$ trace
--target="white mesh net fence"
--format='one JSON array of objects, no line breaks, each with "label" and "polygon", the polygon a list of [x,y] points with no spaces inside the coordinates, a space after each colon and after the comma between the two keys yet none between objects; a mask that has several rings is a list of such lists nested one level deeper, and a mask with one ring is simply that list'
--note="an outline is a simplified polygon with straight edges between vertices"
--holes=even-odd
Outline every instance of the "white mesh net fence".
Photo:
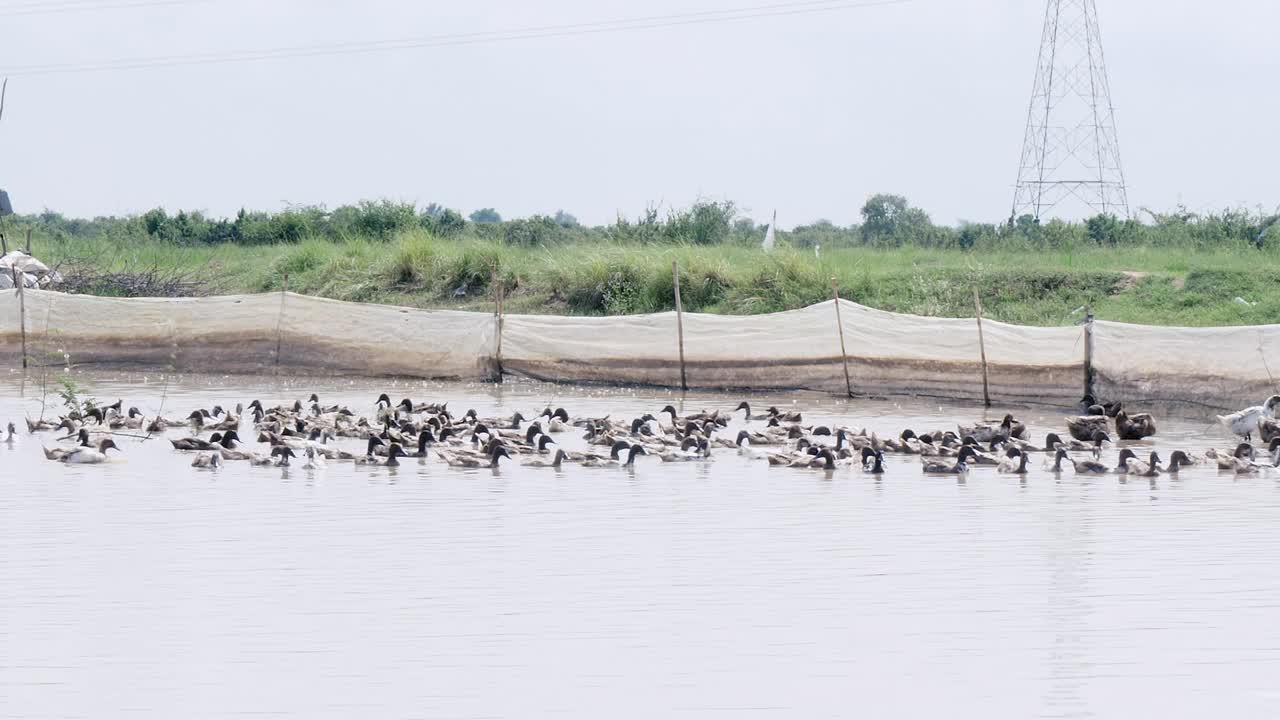
[{"label": "white mesh net fence", "polygon": [[[289,293],[181,299],[120,299],[71,295],[29,289],[0,291],[0,353],[12,368],[22,362],[22,328],[26,330],[26,356],[31,364],[72,364],[220,372],[314,371],[425,378],[486,379],[499,372],[552,381],[680,386],[681,373],[676,313],[618,317],[505,316],[499,344],[498,320],[493,314],[426,310],[325,300]],[[1230,408],[1258,402],[1276,387],[1268,358],[1280,358],[1280,326],[1220,328],[1149,327],[1099,321],[1092,324],[1096,396]],[[830,301],[799,310],[762,316],[684,315],[684,377],[693,388],[799,389],[844,393],[846,385],[834,304]],[[982,400],[982,378],[977,323],[972,319],[929,318],[884,312],[842,300],[840,309],[853,394],[871,396],[909,395],[960,400]],[[1023,327],[986,320],[983,325],[991,398],[996,402],[1073,406],[1085,393],[1084,327]]]}]

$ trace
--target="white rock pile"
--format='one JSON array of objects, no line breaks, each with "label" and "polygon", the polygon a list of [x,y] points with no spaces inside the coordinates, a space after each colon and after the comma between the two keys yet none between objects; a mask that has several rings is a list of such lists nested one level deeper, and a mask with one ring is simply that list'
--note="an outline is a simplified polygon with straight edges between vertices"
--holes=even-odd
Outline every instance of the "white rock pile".
[{"label": "white rock pile", "polygon": [[15,288],[15,278],[22,283],[24,288],[48,288],[62,281],[62,277],[38,259],[20,250],[13,250],[0,257],[0,290]]}]

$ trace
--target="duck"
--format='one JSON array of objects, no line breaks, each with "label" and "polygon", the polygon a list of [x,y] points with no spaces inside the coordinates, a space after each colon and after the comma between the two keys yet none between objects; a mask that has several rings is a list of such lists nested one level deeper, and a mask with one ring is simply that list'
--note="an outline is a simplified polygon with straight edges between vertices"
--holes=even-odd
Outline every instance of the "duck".
[{"label": "duck", "polygon": [[999,424],[983,423],[978,423],[972,426],[957,426],[960,437],[972,437],[979,442],[987,443],[1000,438],[1008,438],[1025,439],[1026,427],[1023,423],[1016,421],[1011,414],[1006,414]]},{"label": "duck", "polygon": [[555,454],[554,459],[549,461],[542,458],[537,458],[525,461],[521,464],[526,467],[561,469],[564,461],[568,459],[567,453],[563,450],[558,449]]},{"label": "duck", "polygon": [[1055,460],[1050,470],[1052,473],[1062,473],[1062,460],[1064,460],[1071,463],[1074,471],[1077,475],[1104,475],[1109,472],[1109,468],[1100,462],[1093,460],[1076,461],[1069,457],[1068,452],[1064,449],[1060,448],[1056,451]]},{"label": "duck", "polygon": [[834,452],[828,448],[814,448],[815,452],[798,457],[798,458],[788,466],[794,468],[830,471],[837,469],[836,456]]},{"label": "duck", "polygon": [[145,430],[149,433],[161,433],[167,431],[169,427],[180,427],[186,424],[187,421],[181,420],[170,419],[160,416],[156,416],[151,422],[146,424]]},{"label": "duck", "polygon": [[223,419],[211,425],[207,425],[205,429],[220,431],[235,430],[239,428],[240,424],[240,415],[243,411],[242,406],[238,405],[235,414],[224,412],[221,407],[216,407],[217,414],[223,415]]},{"label": "duck", "polygon": [[195,468],[210,469],[216,469],[222,466],[223,460],[221,452],[217,450],[210,453],[202,453],[197,455],[192,461],[191,466]]},{"label": "duck", "polygon": [[778,445],[786,441],[763,433],[757,433],[742,429],[737,435],[733,445],[739,447],[745,443],[751,445]]},{"label": "duck", "polygon": [[791,452],[772,452],[767,454],[767,459],[770,466],[789,466],[798,462],[808,462],[818,451],[807,438],[800,438]]},{"label": "duck", "polygon": [[1004,460],[1001,461],[997,468],[998,472],[1006,474],[1015,474],[1024,475],[1028,473],[1027,464],[1031,456],[1015,448],[1011,448],[1008,452]]},{"label": "duck", "polygon": [[661,453],[659,457],[664,462],[685,462],[703,460],[710,458],[709,445],[705,439],[693,437],[688,437],[681,444],[678,450]]},{"label": "duck", "polygon": [[879,450],[902,454],[918,454],[919,444],[917,435],[912,429],[908,428],[902,431],[898,438],[890,438],[880,441],[873,435],[872,437],[871,446]]},{"label": "duck", "polygon": [[469,409],[463,417],[463,423],[469,422],[477,424],[481,424],[502,430],[507,430],[518,431],[526,419],[523,414],[517,411],[507,418],[479,418],[477,412],[473,409]]},{"label": "duck", "polygon": [[376,454],[377,448],[386,447],[386,443],[379,437],[375,435],[369,435],[367,446],[367,451],[365,455],[353,458],[356,465],[371,465],[382,464]]},{"label": "duck", "polygon": [[1258,430],[1263,441],[1269,443],[1280,437],[1280,420],[1264,417],[1259,420],[1258,425]]},{"label": "duck", "polygon": [[[82,428],[73,435],[61,438],[58,441],[63,441],[72,439],[76,440],[77,447],[93,448],[91,441],[89,430]],[[56,447],[52,449],[45,447],[44,452],[47,459],[53,460],[57,460],[76,448],[62,448]]]},{"label": "duck", "polygon": [[1118,464],[1113,470],[1114,474],[1126,475],[1130,473],[1131,469],[1130,460],[1135,461],[1135,463],[1141,463],[1137,459],[1136,455],[1131,449],[1125,448],[1120,451],[1118,459]]},{"label": "duck", "polygon": [[571,462],[581,464],[586,467],[599,467],[611,463],[621,463],[621,453],[625,452],[631,447],[631,443],[620,440],[610,443],[610,454],[604,455],[597,452],[590,452],[566,451],[567,459]]},{"label": "duck", "polygon": [[546,417],[546,426],[547,432],[558,433],[562,433],[568,431],[571,426],[571,421],[567,411],[563,408],[559,408],[553,411],[548,407],[540,417],[541,418]]},{"label": "duck", "polygon": [[1171,475],[1177,475],[1182,467],[1194,466],[1196,463],[1187,453],[1181,450],[1178,450],[1171,453],[1166,472]]},{"label": "duck", "polygon": [[402,446],[398,443],[391,443],[388,449],[388,454],[386,458],[374,458],[371,463],[361,463],[358,458],[355,464],[368,464],[386,467],[399,467],[399,458],[407,456]]},{"label": "duck", "polygon": [[215,443],[208,440],[204,440],[197,437],[186,437],[188,438],[171,439],[169,440],[175,450],[182,451],[210,451],[215,449]]},{"label": "duck", "polygon": [[966,474],[969,470],[968,459],[976,456],[976,452],[971,445],[967,445],[960,450],[954,464],[940,459],[921,458],[922,462],[923,472],[927,474]]},{"label": "duck", "polygon": [[134,430],[141,429],[145,421],[145,419],[140,411],[135,407],[130,407],[126,415],[113,414],[108,418],[107,423],[108,427],[115,430],[124,429],[130,429]]},{"label": "duck", "polygon": [[58,458],[60,462],[68,464],[101,464],[107,462],[107,451],[114,449],[119,450],[118,446],[109,437],[100,441],[96,448],[79,446]]},{"label": "duck", "polygon": [[[997,454],[1000,449],[1001,441],[998,439],[992,441],[989,449],[989,453],[985,453],[979,450],[980,445],[971,437],[965,439],[964,447],[969,447],[971,454],[971,460],[968,464],[971,466],[978,465],[994,467],[1000,465],[1001,459]],[[959,454],[957,451],[957,458]]]},{"label": "duck", "polygon": [[[631,467],[635,466],[635,460],[638,455],[649,455],[648,451],[641,444],[632,444],[622,441],[613,444],[610,458],[604,459],[595,456],[589,456],[582,463],[584,467]],[[628,455],[625,460],[620,457],[624,452]]]},{"label": "duck", "polygon": [[1077,440],[1063,441],[1057,433],[1049,433],[1046,437],[1045,452],[1054,452],[1060,448],[1072,451],[1087,451],[1092,453],[1095,460],[1100,457],[1103,443],[1111,443],[1111,438],[1107,433],[1100,430],[1094,433],[1091,443],[1087,444]]},{"label": "duck", "polygon": [[33,420],[26,418],[25,420],[29,433],[33,434],[39,432],[50,431],[65,428],[73,432],[76,430],[73,422],[66,418],[60,418],[58,422],[43,419]]},{"label": "duck", "polygon": [[302,466],[303,469],[314,470],[323,469],[325,466],[325,458],[317,450],[315,446],[308,446],[305,451],[306,460]]},{"label": "duck", "polygon": [[230,430],[223,433],[215,433],[210,437],[209,441],[220,455],[222,460],[240,461],[251,460],[256,454],[236,449],[235,444],[242,441],[235,430]]},{"label": "duck", "polygon": [[1130,455],[1126,462],[1127,468],[1127,473],[1131,475],[1145,477],[1154,477],[1160,475],[1159,463],[1161,462],[1157,452],[1151,452],[1148,460],[1144,461],[1140,460],[1129,451]]},{"label": "duck", "polygon": [[769,452],[754,448],[750,434],[747,431],[743,430],[739,432],[736,443],[738,454],[753,459],[764,459],[768,457]]},{"label": "duck", "polygon": [[1259,429],[1259,423],[1264,419],[1275,419],[1277,408],[1280,408],[1280,395],[1273,395],[1266,400],[1263,405],[1248,408],[1223,416],[1216,416],[1219,423],[1228,429],[1237,436],[1244,438],[1246,442],[1251,441],[1253,433]]},{"label": "duck", "polygon": [[[416,403],[409,398],[404,398],[396,407],[413,414],[423,414],[440,415],[452,418],[447,409],[448,403]],[[377,405],[392,408],[389,396],[384,392],[378,399]]]},{"label": "duck", "polygon": [[1144,413],[1130,416],[1124,411],[1120,411],[1115,417],[1116,433],[1121,440],[1141,440],[1155,435],[1157,431],[1155,421],[1152,415]]},{"label": "duck", "polygon": [[881,451],[874,450],[868,447],[862,449],[861,454],[862,460],[861,464],[864,472],[876,475],[884,474],[884,457]]},{"label": "duck", "polygon": [[1109,420],[1105,415],[1085,415],[1066,418],[1068,431],[1072,438],[1079,441],[1086,442],[1092,441],[1098,432],[1106,433],[1110,429]]},{"label": "duck", "polygon": [[[292,448],[281,445],[273,447],[271,452],[270,457],[274,459],[274,465],[278,467],[290,467],[290,460],[297,457]],[[258,465],[259,461],[255,459],[253,464]]]},{"label": "duck", "polygon": [[[928,433],[918,436],[919,443],[918,448],[921,455],[930,456],[955,457],[963,446],[959,437],[953,431],[946,431],[940,434]],[[1020,449],[1025,451],[1034,450],[1034,448],[1025,448],[1023,441],[1012,441],[1017,443]]]},{"label": "duck", "polygon": [[745,422],[769,420],[769,419],[774,416],[767,412],[763,414],[753,415],[750,404],[746,401],[742,401],[735,409],[734,412],[745,411],[744,420]]},{"label": "duck", "polygon": [[783,412],[773,405],[766,410],[770,417],[775,418],[780,422],[789,423],[799,423],[803,422],[802,413],[798,411]]},{"label": "duck", "polygon": [[483,467],[494,468],[499,467],[499,459],[503,457],[511,459],[511,455],[505,447],[499,445],[495,447],[487,462],[480,457],[468,454],[461,454],[438,451],[436,452],[450,467],[471,468],[479,468]]},{"label": "duck", "polygon": [[675,428],[684,426],[689,422],[698,422],[712,418],[705,412],[690,415],[686,417],[680,417],[673,405],[665,405],[659,412],[658,415],[667,414],[670,418],[670,431]]},{"label": "duck", "polygon": [[1224,471],[1234,471],[1243,466],[1251,466],[1255,456],[1255,449],[1249,442],[1243,442],[1238,445],[1234,451],[1217,450],[1212,448],[1205,452],[1205,457],[1215,461],[1218,469]]},{"label": "duck", "polygon": [[429,457],[429,453],[428,446],[435,444],[437,440],[433,432],[429,429],[424,429],[419,434],[417,445],[417,450],[411,457],[422,458]]},{"label": "duck", "polygon": [[11,421],[7,423],[6,434],[4,440],[5,444],[11,446],[15,444],[17,439],[15,424]]}]

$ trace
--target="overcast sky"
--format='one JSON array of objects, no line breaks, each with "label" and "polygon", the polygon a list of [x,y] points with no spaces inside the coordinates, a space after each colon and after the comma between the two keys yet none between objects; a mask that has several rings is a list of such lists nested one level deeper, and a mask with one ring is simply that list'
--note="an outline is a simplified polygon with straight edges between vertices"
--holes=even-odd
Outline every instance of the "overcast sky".
[{"label": "overcast sky", "polygon": [[[241,208],[277,210],[287,203],[336,205],[368,197],[440,203],[465,211],[492,205],[507,217],[566,209],[592,224],[642,212],[648,204],[685,205],[700,197],[734,200],[759,221],[776,209],[783,228],[821,218],[851,224],[869,193],[900,192],[941,222],[1002,220],[1009,214],[1044,11],[1043,0],[915,0],[909,4],[715,24],[381,53],[127,71],[14,77],[0,131],[0,182],[21,212],[50,208],[72,215],[133,214],[157,205],[228,215]],[[1194,210],[1280,204],[1280,3],[1251,0],[1097,0],[1132,205],[1168,209],[1181,202]],[[0,75],[19,66],[270,49],[300,45],[498,30],[762,5],[769,0],[466,0],[173,0],[120,9],[139,0],[0,0]],[[21,12],[70,4],[117,8],[30,15]]]}]

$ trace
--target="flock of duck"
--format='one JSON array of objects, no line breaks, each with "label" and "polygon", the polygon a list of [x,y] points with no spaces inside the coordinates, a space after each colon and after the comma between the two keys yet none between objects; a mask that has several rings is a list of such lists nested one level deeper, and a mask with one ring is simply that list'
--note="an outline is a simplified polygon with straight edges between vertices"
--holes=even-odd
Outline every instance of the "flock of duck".
[{"label": "flock of duck", "polygon": [[[504,464],[561,469],[567,466],[631,468],[642,455],[666,462],[709,462],[724,451],[779,467],[824,471],[850,466],[875,476],[885,472],[887,456],[916,459],[925,474],[963,475],[980,466],[1015,475],[1026,474],[1033,459],[1055,474],[1069,470],[1079,475],[1127,475],[1152,477],[1200,464],[1239,474],[1274,472],[1280,465],[1280,394],[1259,405],[1217,419],[1242,440],[1234,449],[1211,449],[1199,455],[1178,449],[1165,462],[1156,451],[1136,453],[1133,446],[1120,448],[1115,463],[1103,462],[1103,453],[1118,442],[1140,442],[1157,434],[1156,420],[1149,414],[1130,414],[1119,402],[1090,406],[1083,415],[1065,418],[1065,436],[1049,432],[1042,443],[1031,442],[1026,425],[1008,414],[1001,421],[919,433],[910,428],[885,439],[864,428],[806,424],[801,413],[772,407],[757,415],[746,401],[731,412],[714,411],[680,415],[672,405],[628,420],[571,416],[564,408],[547,408],[531,419],[518,412],[506,417],[482,418],[472,409],[457,417],[444,403],[393,402],[387,394],[380,395],[368,417],[338,405],[325,406],[314,393],[308,401],[267,408],[258,399],[229,411],[219,406],[196,409],[183,419],[147,418],[135,408],[123,409],[123,401],[50,420],[26,420],[29,433],[67,431],[53,446],[42,446],[47,460],[76,465],[105,464],[111,451],[122,452],[114,437],[143,431],[149,436],[186,431],[179,437],[168,437],[175,451],[192,454],[192,467],[214,469],[235,461],[260,466],[319,468],[328,463],[396,467],[406,458],[433,459],[458,468],[497,468]],[[564,449],[557,438],[580,433],[586,450]],[[338,438],[362,441],[363,452],[338,449]],[[14,445],[18,432],[11,421],[4,442]],[[241,439],[251,431],[261,450]],[[1265,450],[1252,444],[1255,434],[1265,445]]]}]

